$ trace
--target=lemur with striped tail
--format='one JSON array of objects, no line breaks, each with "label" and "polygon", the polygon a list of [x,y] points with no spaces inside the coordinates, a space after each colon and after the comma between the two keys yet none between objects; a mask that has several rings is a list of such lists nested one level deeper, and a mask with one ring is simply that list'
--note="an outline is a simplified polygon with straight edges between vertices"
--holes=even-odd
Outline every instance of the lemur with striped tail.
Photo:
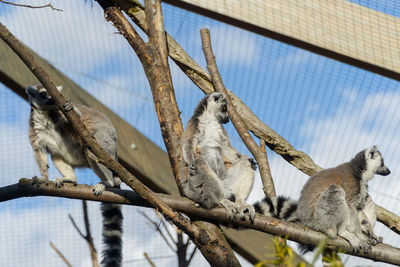
[{"label": "lemur with striped tail", "polygon": [[[85,146],[68,121],[62,112],[55,104],[53,100],[42,85],[27,86],[26,92],[29,97],[31,108],[29,123],[29,137],[33,150],[35,159],[40,171],[41,177],[33,179],[34,183],[49,183],[48,171],[49,170],[47,153],[50,155],[54,165],[62,175],[62,177],[56,178],[54,183],[57,187],[61,187],[66,182],[77,183],[74,168],[85,167],[91,168],[102,181],[94,186],[93,192],[96,196],[102,194],[106,187],[119,187],[121,180],[114,173],[97,160],[96,156]],[[116,204],[101,203],[101,208],[103,219],[103,241],[104,245],[102,262],[103,266],[111,267],[117,267],[121,265],[122,257],[122,218],[121,206]],[[107,117],[102,113],[93,108],[81,105],[73,105],[69,101],[64,109],[74,109],[89,131],[101,147],[107,151],[117,161],[117,135],[115,129]],[[62,86],[57,88],[61,90]]]},{"label": "lemur with striped tail", "polygon": [[[376,146],[372,146],[356,154],[353,159],[336,167],[322,170],[312,175],[302,189],[299,201],[295,202],[283,197],[273,198],[266,198],[254,205],[256,212],[293,222],[295,222],[305,225],[314,230],[322,232],[331,238],[342,237],[349,242],[354,251],[360,251],[367,253],[371,247],[381,242],[384,238],[374,235],[373,228],[376,222],[376,214],[375,205],[368,193],[368,181],[372,179],[375,174],[385,176],[390,174],[390,170],[386,167],[381,153]],[[299,245],[303,252],[309,251],[311,247]]]},{"label": "lemur with striped tail", "polygon": [[181,166],[181,182],[184,194],[189,198],[197,202],[202,206],[209,209],[219,206],[224,207],[227,211],[230,220],[237,216],[244,220],[248,217],[252,222],[255,214],[253,206],[246,203],[246,200],[252,188],[254,179],[254,171],[256,168],[256,164],[254,160],[237,151],[231,144],[223,124],[229,122],[227,101],[224,94],[215,92],[208,95],[200,101],[188,123],[181,139],[182,152],[183,158]]}]

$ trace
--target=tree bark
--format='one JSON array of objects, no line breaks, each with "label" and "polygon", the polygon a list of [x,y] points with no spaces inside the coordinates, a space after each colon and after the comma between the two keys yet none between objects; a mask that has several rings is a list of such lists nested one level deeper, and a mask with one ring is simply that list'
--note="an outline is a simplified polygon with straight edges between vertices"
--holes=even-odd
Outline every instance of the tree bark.
[{"label": "tree bark", "polygon": [[[93,186],[65,184],[62,188],[58,188],[51,182],[48,184],[32,185],[30,179],[22,178],[18,184],[8,186],[0,188],[0,202],[6,201],[23,197],[44,196],[63,197],[77,199],[81,199],[147,207],[152,207],[149,203],[144,200],[137,194],[130,190],[124,190],[113,188],[109,188],[101,196],[94,196],[92,192]],[[248,221],[242,221],[238,218],[234,219],[234,224],[244,228],[249,228],[261,231],[269,234],[281,236],[303,244],[317,246],[320,241],[327,236],[301,225],[286,222],[273,218],[257,214],[253,224]],[[154,194],[160,199],[173,209],[184,213],[189,216],[200,218],[213,222],[217,222],[226,225],[232,224],[226,217],[226,211],[224,208],[206,209],[196,206],[194,202],[186,198],[162,194]],[[368,254],[358,253],[353,252],[348,242],[341,238],[328,241],[328,248],[335,250],[339,250],[344,253],[361,257],[377,261],[400,265],[400,249],[384,244],[379,244],[373,247]],[[226,266],[227,262],[222,262],[219,266]],[[213,238],[222,238],[218,237],[211,236]]]}]

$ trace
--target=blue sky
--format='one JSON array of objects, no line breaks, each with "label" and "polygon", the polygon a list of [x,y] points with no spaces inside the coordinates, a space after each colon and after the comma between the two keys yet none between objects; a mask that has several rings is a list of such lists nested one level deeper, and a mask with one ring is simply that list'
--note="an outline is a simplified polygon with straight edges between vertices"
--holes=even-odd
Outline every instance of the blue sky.
[{"label": "blue sky", "polygon": [[[375,144],[379,146],[392,173],[386,177],[376,177],[370,184],[371,194],[376,202],[394,212],[400,213],[398,194],[400,183],[397,178],[400,171],[399,135],[400,131],[400,83],[270,39],[163,4],[165,28],[202,67],[206,65],[202,51],[199,30],[204,27],[209,27],[216,59],[225,85],[244,101],[257,116],[285,138],[298,149],[305,151],[319,164],[324,167],[334,166],[350,159],[353,155],[367,146]],[[57,12],[46,9],[36,10],[12,7],[0,4],[0,22],[7,26],[19,39],[116,112],[161,147],[164,148],[149,86],[137,57],[122,36],[116,33],[115,28],[105,21],[103,13],[96,3],[91,4],[84,1],[65,1],[54,1],[54,6],[62,8],[64,12]],[[87,266],[89,255],[84,244],[75,233],[66,218],[68,213],[80,216],[80,201],[43,198],[35,198],[12,201],[0,205],[0,216],[6,218],[0,226],[0,234],[13,244],[10,248],[0,244],[0,266],[26,266],[26,259],[34,262],[33,267],[44,263],[39,252],[44,250],[49,266],[63,266],[60,260],[51,253],[47,242],[51,239],[74,260],[74,266]],[[0,140],[2,147],[0,154],[1,186],[14,183],[21,177],[30,177],[38,174],[27,136],[29,105],[0,84]],[[170,255],[169,259],[156,261],[161,267],[175,262],[167,248],[156,249],[161,243],[156,234],[141,224],[142,220],[134,208],[125,208],[126,220],[125,251],[127,266],[133,266],[131,259],[141,259],[143,250],[154,256]],[[307,177],[272,152],[268,151],[272,172],[278,192],[296,199]],[[171,61],[172,76],[182,120],[185,125],[203,94]],[[385,0],[386,8],[381,1],[352,1],[399,17],[400,7],[394,2]],[[400,247],[400,238],[379,224],[375,229],[390,244]],[[100,235],[100,217],[97,204],[91,204],[95,237]],[[230,123],[227,128],[234,146],[249,155]],[[78,172],[78,182],[94,184],[98,179],[88,170]],[[257,176],[249,202],[262,198],[261,185]],[[25,258],[18,257],[13,261],[8,255],[18,254],[18,248],[30,247]],[[380,265],[351,258],[350,265],[363,264]],[[14,240],[10,233],[16,233],[19,226],[25,229]],[[197,265],[208,266],[199,256]],[[49,1],[23,1],[32,4],[45,3]],[[51,167],[51,177],[57,177],[58,173]],[[98,237],[95,243],[100,250],[100,241]],[[36,238],[38,232],[43,235],[40,240]],[[44,224],[50,231],[41,230]]]}]

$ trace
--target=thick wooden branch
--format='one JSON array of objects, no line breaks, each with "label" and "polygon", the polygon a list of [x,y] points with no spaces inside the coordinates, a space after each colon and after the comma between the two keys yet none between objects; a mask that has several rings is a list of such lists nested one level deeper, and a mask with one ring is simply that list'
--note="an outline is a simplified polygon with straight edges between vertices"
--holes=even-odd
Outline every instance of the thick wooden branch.
[{"label": "thick wooden branch", "polygon": [[[23,197],[45,196],[62,197],[114,203],[146,207],[151,207],[151,205],[134,192],[130,190],[124,190],[113,188],[107,189],[101,196],[94,196],[92,190],[94,186],[65,184],[62,188],[58,188],[51,182],[48,184],[31,184],[32,180],[22,178],[18,184],[8,186],[0,188],[0,202],[6,201]],[[320,241],[326,237],[325,235],[300,225],[289,223],[273,218],[257,214],[253,224],[247,221],[244,222],[237,218],[234,223],[243,227],[257,230],[274,235],[285,236],[289,239],[303,244],[316,246]],[[207,209],[201,208],[194,202],[186,198],[176,196],[161,194],[154,194],[169,206],[175,210],[182,212],[188,215],[223,224],[229,224],[225,208]],[[400,249],[384,244],[375,245],[368,254],[357,253],[353,252],[348,242],[341,238],[328,241],[328,248],[339,249],[344,253],[383,262],[400,265]]]},{"label": "thick wooden branch", "polygon": [[[264,140],[267,146],[286,160],[295,167],[304,173],[310,175],[322,169],[305,153],[296,149],[286,140],[258,118],[232,91],[227,91],[238,113],[249,130],[257,137]],[[206,95],[214,91],[211,79],[207,72],[185,52],[183,48],[167,33],[167,38],[169,55],[181,69]],[[147,32],[147,25],[145,19],[144,9],[140,3],[136,0],[111,0],[118,5],[146,34]],[[377,205],[377,217],[380,222],[384,224],[396,233],[400,233],[400,217]]]},{"label": "thick wooden branch", "polygon": [[[243,121],[237,112],[236,109],[233,105],[231,99],[227,97],[229,109],[228,108],[229,115],[234,125],[242,140],[257,161],[260,173],[262,180],[266,182],[266,185],[264,189],[268,197],[272,197],[276,196],[276,192],[269,166],[268,160],[266,154],[258,146],[252,137],[249,133]],[[227,90],[224,85],[221,76],[220,76],[212,49],[210,37],[210,33],[208,29],[204,28],[200,30],[202,42],[203,51],[206,59],[207,64],[207,68],[211,77],[212,82],[216,91],[221,92],[227,95]]]},{"label": "thick wooden branch", "polygon": [[79,117],[74,110],[69,111],[65,111],[63,107],[66,103],[64,97],[60,94],[52,81],[44,71],[35,61],[27,49],[0,23],[0,36],[13,50],[22,60],[33,73],[45,88],[56,104],[63,112],[77,133],[90,150],[94,153],[103,164],[115,172],[121,179],[125,183],[130,187],[138,194],[163,214],[165,218],[173,223],[185,232],[193,241],[198,247],[205,247],[210,244],[209,240],[204,240],[202,230],[180,214],[174,211],[158,198],[145,186],[99,146],[82,123]]},{"label": "thick wooden branch", "polygon": [[[164,142],[169,156],[171,167],[180,190],[179,164],[182,158],[181,154],[180,137],[183,132],[183,126],[180,117],[180,113],[178,109],[172,84],[172,80],[168,63],[168,54],[167,45],[163,23],[161,4],[159,0],[146,0],[145,10],[148,29],[149,40],[147,44],[144,43],[134,30],[132,26],[123,15],[122,12],[109,1],[101,0],[96,0],[104,9],[106,16],[123,35],[128,41],[137,54],[142,64],[151,88],[153,96],[155,108],[159,121]],[[189,225],[185,225],[193,232],[190,236],[199,248],[206,259],[212,265],[220,265],[240,266],[240,264],[226,240],[221,230],[216,226],[207,222],[197,221]],[[184,228],[176,224],[181,229],[187,233]]]}]

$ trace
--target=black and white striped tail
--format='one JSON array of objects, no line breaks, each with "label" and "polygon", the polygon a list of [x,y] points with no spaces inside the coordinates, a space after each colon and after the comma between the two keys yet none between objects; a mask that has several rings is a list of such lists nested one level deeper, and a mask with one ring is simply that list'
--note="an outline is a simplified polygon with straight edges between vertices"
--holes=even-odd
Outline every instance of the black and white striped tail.
[{"label": "black and white striped tail", "polygon": [[297,203],[284,196],[280,196],[271,198],[266,197],[262,200],[257,202],[253,205],[256,212],[264,215],[281,219],[286,221],[295,222],[297,221],[297,218],[295,212],[297,208]]},{"label": "black and white striped tail", "polygon": [[121,205],[115,204],[105,203],[101,203],[101,210],[103,218],[103,246],[102,259],[101,264],[105,267],[117,267],[121,266],[122,262],[122,222],[123,218],[121,210]]}]

